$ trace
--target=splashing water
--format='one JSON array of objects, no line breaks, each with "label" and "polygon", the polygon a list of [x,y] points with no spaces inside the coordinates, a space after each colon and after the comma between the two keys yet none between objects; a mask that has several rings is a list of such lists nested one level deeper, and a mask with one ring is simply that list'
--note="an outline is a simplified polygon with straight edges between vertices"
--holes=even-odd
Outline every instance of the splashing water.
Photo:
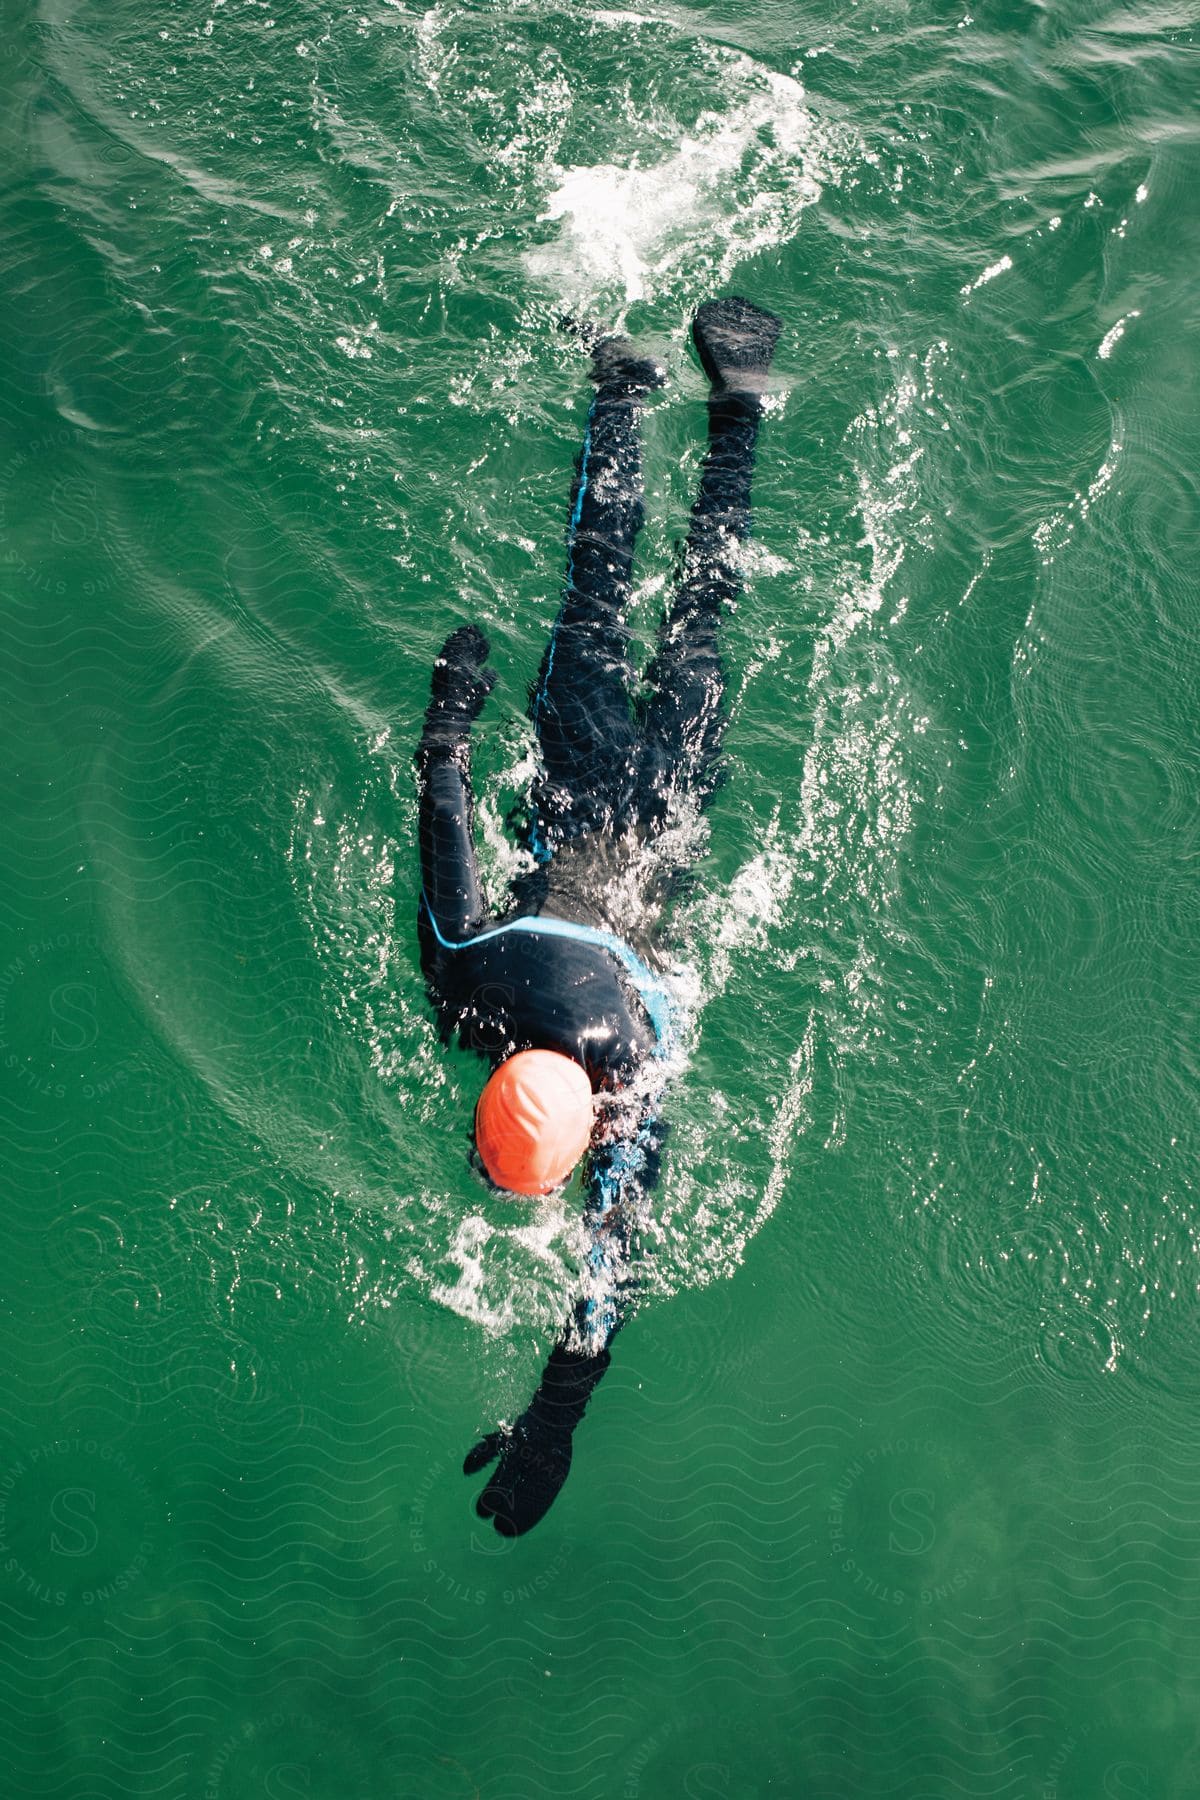
[{"label": "splashing water", "polygon": [[595,304],[618,284],[626,304],[655,298],[698,260],[701,242],[716,243],[714,278],[725,283],[739,261],[793,237],[805,207],[819,200],[830,148],[806,103],[802,86],[791,77],[757,68],[747,57],[736,57],[728,65],[744,96],[729,111],[707,113],[660,160],[566,168],[549,196],[543,218],[562,225],[556,243],[527,252],[526,263],[532,276],[554,287],[573,304]]}]

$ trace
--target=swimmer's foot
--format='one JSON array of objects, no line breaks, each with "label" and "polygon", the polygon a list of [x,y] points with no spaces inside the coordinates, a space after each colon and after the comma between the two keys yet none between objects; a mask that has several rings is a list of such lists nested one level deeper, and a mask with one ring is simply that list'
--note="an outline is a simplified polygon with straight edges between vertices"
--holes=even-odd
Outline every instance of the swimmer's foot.
[{"label": "swimmer's foot", "polygon": [[760,395],[766,388],[771,360],[782,328],[780,319],[742,297],[730,296],[706,302],[698,309],[693,322],[693,339],[702,365],[716,393]]},{"label": "swimmer's foot", "polygon": [[567,335],[576,338],[590,353],[603,334],[603,329],[597,322],[570,314],[561,314],[558,319],[558,329]]},{"label": "swimmer's foot", "polygon": [[627,395],[641,395],[662,387],[666,378],[665,368],[655,357],[641,353],[629,338],[622,336],[608,336],[599,340],[592,349],[593,378],[598,388]]}]

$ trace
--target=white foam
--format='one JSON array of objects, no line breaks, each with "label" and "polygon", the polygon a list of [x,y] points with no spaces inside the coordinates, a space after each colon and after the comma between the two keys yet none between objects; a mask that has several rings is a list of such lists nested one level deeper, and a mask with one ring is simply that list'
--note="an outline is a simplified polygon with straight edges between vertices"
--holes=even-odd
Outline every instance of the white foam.
[{"label": "white foam", "polygon": [[788,1175],[791,1145],[802,1129],[805,1119],[806,1103],[812,1091],[815,1038],[814,1015],[810,1012],[803,1039],[789,1059],[787,1084],[779,1098],[776,1118],[769,1135],[771,1170],[756,1212],[745,1233],[746,1242],[754,1236],[775,1210]]},{"label": "white foam", "polygon": [[1076,492],[1068,505],[1037,525],[1032,536],[1044,566],[1053,562],[1056,553],[1071,542],[1077,522],[1086,520],[1092,507],[1108,490],[1116,473],[1123,448],[1122,442],[1115,438],[1111,441],[1107,454],[1085,492]]},{"label": "white foam", "polygon": [[[529,1326],[529,1265],[541,1265],[552,1291],[565,1288],[570,1280],[559,1249],[566,1233],[561,1205],[556,1204],[543,1206],[531,1220],[522,1216],[511,1226],[495,1226],[480,1214],[469,1214],[458,1221],[446,1255],[458,1268],[455,1280],[433,1283],[430,1297],[461,1316],[475,1321],[493,1335],[503,1334],[515,1325]],[[558,1322],[551,1307],[549,1317]]]},{"label": "white foam", "polygon": [[1097,354],[1100,359],[1107,360],[1124,334],[1127,326],[1130,321],[1140,316],[1140,309],[1133,309],[1130,313],[1119,319],[1102,340],[1098,348]]},{"label": "white foam", "polygon": [[1013,267],[1012,255],[1005,254],[995,262],[987,267],[972,281],[961,287],[960,292],[964,297],[968,297],[984,285],[988,284]]},{"label": "white foam", "polygon": [[819,127],[798,80],[764,69],[739,53],[707,47],[710,60],[720,55],[733,101],[725,110],[707,112],[687,131],[636,113],[636,101],[629,101],[633,139],[650,134],[672,146],[666,154],[649,160],[636,151],[628,161],[545,168],[551,187],[541,219],[561,226],[556,241],[527,252],[528,271],[574,305],[593,305],[617,292],[626,304],[654,298],[702,257],[711,277],[715,242],[718,284],[744,257],[788,241],[797,232],[804,208],[817,201],[846,145],[829,127]]}]

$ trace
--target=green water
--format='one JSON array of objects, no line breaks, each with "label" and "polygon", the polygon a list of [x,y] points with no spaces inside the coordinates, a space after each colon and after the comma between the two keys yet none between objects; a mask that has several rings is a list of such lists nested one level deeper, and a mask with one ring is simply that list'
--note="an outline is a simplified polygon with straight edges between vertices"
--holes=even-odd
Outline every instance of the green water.
[{"label": "green water", "polygon": [[[402,1799],[1156,1800],[1200,1794],[1197,1089],[1200,184],[1198,5],[749,4],[598,11],[540,0],[319,8],[308,0],[14,0],[0,43],[0,569],[5,787],[0,1026],[7,1252],[0,1315],[0,1714],[4,1794],[86,1800]],[[493,897],[515,867],[502,818],[530,776],[527,694],[558,599],[567,496],[587,399],[585,359],[554,326],[563,310],[627,326],[664,354],[672,379],[646,415],[648,498],[636,627],[649,644],[695,479],[705,387],[685,343],[691,309],[713,291],[744,291],[783,317],[779,390],[762,437],[748,593],[728,623],[729,773],[673,937],[692,1020],[639,1310],[577,1436],[572,1477],[542,1526],[513,1544],[481,1525],[459,1463],[478,1433],[526,1404],[570,1288],[577,1248],[569,1217],[518,1214],[483,1191],[463,1155],[480,1067],[438,1048],[417,969],[412,751],[433,654],[454,623],[483,623],[499,678],[478,738],[481,846]]]}]

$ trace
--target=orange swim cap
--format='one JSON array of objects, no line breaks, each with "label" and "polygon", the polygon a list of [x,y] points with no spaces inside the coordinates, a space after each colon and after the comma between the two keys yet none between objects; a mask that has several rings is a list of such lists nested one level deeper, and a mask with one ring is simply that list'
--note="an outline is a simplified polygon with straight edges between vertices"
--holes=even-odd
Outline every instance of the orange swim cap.
[{"label": "orange swim cap", "polygon": [[513,1054],[492,1073],[480,1097],[475,1114],[475,1141],[485,1167],[494,1184],[511,1192],[532,1196],[547,1194],[564,1181],[588,1146],[593,1124],[592,1093],[587,1075],[580,1064],[559,1052],[535,1049]]}]

